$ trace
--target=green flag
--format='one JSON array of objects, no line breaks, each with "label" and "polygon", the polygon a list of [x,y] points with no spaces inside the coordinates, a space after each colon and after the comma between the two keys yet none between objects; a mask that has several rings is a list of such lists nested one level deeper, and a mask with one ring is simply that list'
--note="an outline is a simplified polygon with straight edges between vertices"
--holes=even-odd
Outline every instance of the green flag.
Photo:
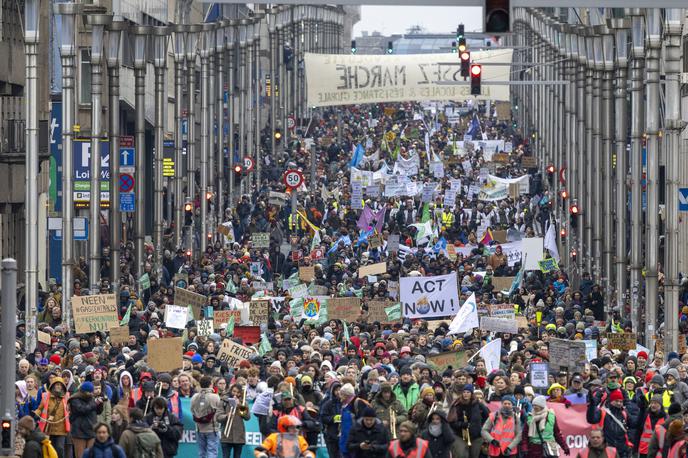
[{"label": "green flag", "polygon": [[227,280],[228,281],[225,291],[230,294],[236,294],[237,290],[237,288],[231,278]]},{"label": "green flag", "polygon": [[423,207],[423,209],[421,219],[421,223],[425,223],[431,220],[431,217],[429,209],[429,203],[425,203]]},{"label": "green flag", "polygon": [[402,304],[398,303],[386,308],[385,307],[385,312],[389,320],[392,321],[401,319],[401,305]]},{"label": "green flag", "polygon": [[267,353],[271,351],[272,351],[272,347],[268,339],[266,334],[262,334],[261,336],[261,340],[258,351],[259,351],[259,355],[262,357],[263,356]]},{"label": "green flag", "polygon": [[311,251],[315,250],[320,244],[321,243],[321,239],[319,231],[315,231],[311,244]]},{"label": "green flag", "polygon": [[233,336],[234,332],[235,323],[235,319],[234,315],[232,315],[228,323],[227,330],[227,335],[229,336]]},{"label": "green flag", "polygon": [[128,325],[130,318],[132,306],[130,304],[124,316],[120,322],[120,326]]},{"label": "green flag", "polygon": [[363,297],[363,288],[356,290],[353,291],[356,297],[361,298]]}]

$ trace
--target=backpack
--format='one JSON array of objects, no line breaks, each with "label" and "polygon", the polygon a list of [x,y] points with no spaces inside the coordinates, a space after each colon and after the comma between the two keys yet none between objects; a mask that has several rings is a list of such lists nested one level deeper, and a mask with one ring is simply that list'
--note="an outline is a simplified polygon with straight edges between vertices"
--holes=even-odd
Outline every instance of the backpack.
[{"label": "backpack", "polygon": [[160,443],[159,437],[153,431],[147,431],[136,434],[136,452],[133,458],[157,458],[157,448]]},{"label": "backpack", "polygon": [[41,441],[40,446],[41,444],[42,454],[43,458],[58,458],[58,455],[49,438],[47,437]]},{"label": "backpack", "polygon": [[201,392],[198,396],[192,399],[191,408],[191,412],[193,416],[193,419],[196,423],[205,424],[211,423],[214,419],[215,411],[211,404],[206,400],[207,394],[206,392]]}]

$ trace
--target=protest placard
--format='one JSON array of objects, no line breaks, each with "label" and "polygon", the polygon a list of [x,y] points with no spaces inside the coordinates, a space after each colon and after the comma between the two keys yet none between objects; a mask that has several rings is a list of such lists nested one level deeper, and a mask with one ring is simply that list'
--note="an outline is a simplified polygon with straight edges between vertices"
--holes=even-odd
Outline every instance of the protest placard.
[{"label": "protest placard", "polygon": [[401,318],[401,303],[397,303],[387,308],[386,307],[385,312],[386,316],[389,321],[393,321],[400,320]]},{"label": "protest placard", "polygon": [[184,272],[185,273],[176,273],[173,278],[173,283],[178,286],[182,282],[185,286],[188,285],[188,273]]},{"label": "protest placard", "polygon": [[493,240],[499,243],[506,243],[507,241],[507,231],[505,230],[493,230],[492,233]]},{"label": "protest placard", "polygon": [[214,310],[213,320],[214,324],[217,330],[221,325],[230,321],[231,316],[234,316],[236,325],[241,322],[241,310]]},{"label": "protest placard", "polygon": [[218,363],[227,363],[228,368],[235,368],[241,360],[247,360],[255,353],[251,349],[236,343],[226,338],[221,345],[217,357]]},{"label": "protest placard", "polygon": [[467,358],[465,352],[460,351],[458,352],[447,352],[435,355],[431,355],[427,357],[428,364],[429,363],[436,366],[439,374],[440,373],[444,372],[447,368],[456,369],[462,368],[466,366]]},{"label": "protest placard", "polygon": [[287,194],[278,192],[270,191],[268,197],[268,202],[270,205],[274,205],[282,207],[288,202],[289,198]]},{"label": "protest placard", "polygon": [[201,319],[201,310],[207,301],[207,297],[203,295],[181,288],[175,286],[175,298],[174,300],[176,305],[185,306],[191,306],[194,314],[194,319]]},{"label": "protest placard", "polygon": [[308,283],[315,279],[315,267],[313,266],[303,266],[299,267],[299,279],[304,282]]},{"label": "protest placard", "polygon": [[490,316],[498,318],[515,319],[515,310],[513,304],[507,303],[500,304],[489,304]]},{"label": "protest placard", "polygon": [[251,234],[251,240],[254,248],[269,248],[270,244],[270,234],[267,232],[256,232]]},{"label": "protest placard", "polygon": [[124,326],[120,326],[114,327],[109,330],[110,337],[110,341],[111,345],[127,344],[130,333],[128,325]]},{"label": "protest placard", "polygon": [[38,342],[43,343],[49,345],[51,345],[51,335],[48,333],[41,331],[42,330],[37,330],[37,336]]},{"label": "protest placard", "polygon": [[388,252],[397,251],[399,250],[399,244],[400,238],[399,234],[390,234],[387,241],[387,248]]},{"label": "protest placard", "polygon": [[530,363],[530,382],[534,388],[547,389],[549,386],[549,382],[548,377],[549,367],[548,363]]},{"label": "protest placard", "polygon": [[537,167],[537,161],[535,157],[533,156],[522,156],[521,159],[521,167],[526,168],[533,168]]},{"label": "protest placard", "polygon": [[615,349],[623,351],[634,350],[636,347],[637,341],[637,337],[636,333],[607,333],[606,337],[608,340],[607,347],[610,349]]},{"label": "protest placard", "polygon": [[251,300],[250,304],[249,313],[249,320],[254,326],[269,322],[268,319],[270,308],[270,301],[266,299],[264,300]]},{"label": "protest placard", "polygon": [[358,272],[358,277],[361,278],[365,277],[369,275],[374,275],[386,273],[387,269],[386,262],[382,262],[359,267]]},{"label": "protest placard", "polygon": [[382,300],[372,300],[367,302],[368,312],[368,322],[371,323],[375,321],[384,322],[388,322],[387,314],[384,310],[394,304],[392,301]]},{"label": "protest placard", "polygon": [[340,297],[338,298],[332,298],[328,300],[327,306],[329,319],[336,319],[345,320],[351,322],[360,315],[360,298],[356,297]]},{"label": "protest placard", "polygon": [[492,157],[492,162],[503,163],[508,163],[509,161],[509,155],[504,153],[494,153]]},{"label": "protest placard", "polygon": [[300,298],[305,297],[308,293],[308,285],[304,284],[298,284],[296,285],[291,287],[287,290],[289,295],[293,298]]},{"label": "protest placard", "polygon": [[494,287],[494,291],[509,291],[514,280],[514,277],[492,277],[492,284]]},{"label": "protest placard", "polygon": [[186,325],[189,320],[188,313],[188,306],[180,306],[168,304],[165,310],[165,323],[167,327],[177,329],[184,329]]},{"label": "protest placard", "polygon": [[151,285],[150,284],[150,278],[147,272],[139,278],[138,282],[140,290],[149,290]]},{"label": "protest placard", "polygon": [[242,340],[243,344],[248,345],[255,344],[260,342],[260,326],[236,326],[234,329],[234,333],[233,337],[237,338]]},{"label": "protest placard", "polygon": [[315,248],[317,249],[313,249],[310,253],[310,257],[312,261],[324,259],[325,254],[325,250],[321,248]]},{"label": "protest placard", "polygon": [[587,361],[586,350],[586,344],[582,341],[573,341],[555,338],[551,338],[549,344],[549,357],[550,365],[555,367],[568,369],[574,371],[583,370]]},{"label": "protest placard", "polygon": [[221,224],[217,226],[216,231],[217,232],[227,237],[229,237],[230,233],[230,229],[229,227],[222,224]]},{"label": "protest placard", "polygon": [[329,292],[329,290],[327,286],[319,285],[312,283],[308,288],[309,294],[315,296],[327,296]]},{"label": "protest placard", "polygon": [[106,294],[102,295],[73,296],[71,302],[75,331],[78,334],[94,333],[98,331],[107,331],[111,328],[119,325],[119,319],[117,313],[117,303],[115,294]]},{"label": "protest placard", "polygon": [[543,273],[547,273],[558,270],[559,268],[558,264],[555,259],[551,258],[549,258],[542,260],[538,261],[538,264],[540,269]]},{"label": "protest placard", "polygon": [[529,327],[529,323],[527,317],[520,315],[519,315],[515,317],[515,318],[518,324],[518,328],[521,329],[528,329]]},{"label": "protest placard", "polygon": [[402,316],[410,318],[420,318],[427,319],[433,317],[443,317],[456,315],[459,308],[459,300],[456,273],[429,277],[400,277],[400,298],[402,305]]},{"label": "protest placard", "polygon": [[399,282],[397,281],[393,281],[389,280],[388,283],[387,288],[389,297],[395,300],[399,298]]},{"label": "protest placard", "polygon": [[209,336],[214,333],[214,325],[213,320],[200,320],[196,322],[197,328],[197,332],[198,336]]},{"label": "protest placard", "polygon": [[383,239],[381,234],[377,234],[369,237],[368,240],[369,246],[371,249],[381,247],[383,243]]},{"label": "protest placard", "polygon": [[480,320],[480,329],[495,332],[518,333],[518,322],[514,319],[503,318],[493,317],[481,317]]},{"label": "protest placard", "polygon": [[174,337],[176,338],[154,339],[149,339],[147,343],[147,361],[149,366],[157,372],[170,372],[182,367],[182,337]]}]

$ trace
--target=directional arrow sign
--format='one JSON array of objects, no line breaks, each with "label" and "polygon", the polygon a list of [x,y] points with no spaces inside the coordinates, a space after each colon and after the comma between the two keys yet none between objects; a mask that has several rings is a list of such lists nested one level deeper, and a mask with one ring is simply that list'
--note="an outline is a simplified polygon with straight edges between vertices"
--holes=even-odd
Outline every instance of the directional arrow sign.
[{"label": "directional arrow sign", "polygon": [[135,166],[135,155],[134,148],[120,148],[120,166],[124,167]]},{"label": "directional arrow sign", "polygon": [[688,188],[679,188],[679,211],[686,212],[688,212]]}]

